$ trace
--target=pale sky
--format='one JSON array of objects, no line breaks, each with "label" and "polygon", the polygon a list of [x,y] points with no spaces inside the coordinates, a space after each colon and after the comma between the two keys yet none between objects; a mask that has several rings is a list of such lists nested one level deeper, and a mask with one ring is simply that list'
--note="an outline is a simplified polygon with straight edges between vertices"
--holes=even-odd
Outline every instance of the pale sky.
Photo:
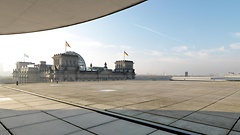
[{"label": "pale sky", "polygon": [[130,55],[125,59],[134,61],[134,67],[136,70],[136,74],[154,74],[159,75],[163,74],[176,75],[183,75],[186,70],[191,75],[227,74],[229,72],[240,73],[240,10],[240,0],[172,0],[150,0],[141,4],[131,8],[97,20],[69,27],[48,31],[24,34],[0,36],[1,53],[0,54],[0,63],[2,63],[4,71],[12,71],[15,67],[16,61],[23,61],[24,52],[30,57],[24,59],[37,64],[41,61],[47,61],[47,64],[53,64],[52,56],[57,53],[63,53],[65,50],[65,40],[72,46],[67,51],[74,51],[80,54],[85,60],[88,67],[91,63],[95,66],[103,66],[106,61],[109,68],[113,69],[115,60],[123,60],[123,52],[125,51]]}]

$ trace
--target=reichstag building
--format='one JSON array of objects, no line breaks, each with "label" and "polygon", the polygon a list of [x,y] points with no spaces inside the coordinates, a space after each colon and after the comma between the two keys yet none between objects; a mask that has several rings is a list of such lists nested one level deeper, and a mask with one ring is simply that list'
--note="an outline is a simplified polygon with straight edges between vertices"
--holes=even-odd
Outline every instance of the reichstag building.
[{"label": "reichstag building", "polygon": [[103,67],[93,67],[91,63],[90,66],[91,67],[87,67],[85,62],[82,56],[75,52],[71,51],[66,51],[68,52],[57,54],[56,54],[52,57],[53,59],[53,65],[48,65],[47,66],[46,61],[40,61],[40,64],[36,64],[31,62],[17,62],[16,65],[16,69],[13,70],[13,79],[14,81],[18,81],[19,83],[42,82],[67,81],[88,81],[92,80],[94,81],[105,80],[117,80],[134,79],[135,77],[135,71],[133,68],[133,61],[125,60],[120,60],[115,62],[115,69],[108,69],[106,61]]}]

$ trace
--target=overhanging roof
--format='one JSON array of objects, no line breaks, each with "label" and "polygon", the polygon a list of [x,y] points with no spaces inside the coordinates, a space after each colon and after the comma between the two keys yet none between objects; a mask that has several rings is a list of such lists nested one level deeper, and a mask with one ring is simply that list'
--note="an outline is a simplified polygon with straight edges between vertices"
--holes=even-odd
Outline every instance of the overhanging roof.
[{"label": "overhanging roof", "polygon": [[0,0],[0,35],[15,34],[33,32],[54,29],[82,23],[108,15],[119,11],[135,5],[146,0]]}]

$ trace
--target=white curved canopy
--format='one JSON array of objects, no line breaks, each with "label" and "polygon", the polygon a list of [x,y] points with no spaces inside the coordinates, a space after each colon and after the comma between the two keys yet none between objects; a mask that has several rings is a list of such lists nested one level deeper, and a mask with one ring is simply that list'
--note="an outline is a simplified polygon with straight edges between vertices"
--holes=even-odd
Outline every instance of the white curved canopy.
[{"label": "white curved canopy", "polygon": [[0,0],[0,35],[24,33],[40,31],[63,27],[81,23],[102,17],[119,11],[124,9],[136,5],[146,0]]}]

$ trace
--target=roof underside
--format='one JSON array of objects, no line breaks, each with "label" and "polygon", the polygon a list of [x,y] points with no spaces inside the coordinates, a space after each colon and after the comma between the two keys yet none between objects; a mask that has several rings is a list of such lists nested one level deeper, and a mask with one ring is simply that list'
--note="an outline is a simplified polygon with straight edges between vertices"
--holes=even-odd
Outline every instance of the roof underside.
[{"label": "roof underside", "polygon": [[0,0],[0,35],[15,34],[33,32],[47,30],[69,26],[82,23],[108,15],[117,12],[145,1],[146,0]]}]

